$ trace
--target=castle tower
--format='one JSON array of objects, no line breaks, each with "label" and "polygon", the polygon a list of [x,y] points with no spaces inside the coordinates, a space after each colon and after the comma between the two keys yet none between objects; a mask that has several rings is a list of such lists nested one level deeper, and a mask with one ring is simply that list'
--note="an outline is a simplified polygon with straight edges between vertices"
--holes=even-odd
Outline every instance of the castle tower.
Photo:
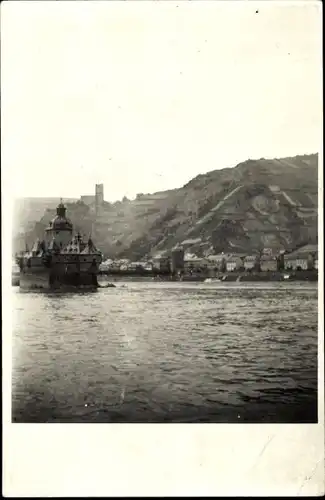
[{"label": "castle tower", "polygon": [[58,214],[50,221],[49,225],[46,229],[46,242],[48,245],[54,239],[56,244],[60,247],[64,247],[71,241],[72,235],[73,226],[70,220],[66,216],[66,208],[62,202],[62,198],[61,201],[56,210]]},{"label": "castle tower", "polygon": [[95,198],[96,210],[101,206],[103,205],[104,199],[104,185],[102,184],[96,184],[95,189]]},{"label": "castle tower", "polygon": [[171,271],[174,275],[178,272],[182,272],[184,269],[184,251],[183,247],[177,247],[179,248],[174,248],[171,253]]}]

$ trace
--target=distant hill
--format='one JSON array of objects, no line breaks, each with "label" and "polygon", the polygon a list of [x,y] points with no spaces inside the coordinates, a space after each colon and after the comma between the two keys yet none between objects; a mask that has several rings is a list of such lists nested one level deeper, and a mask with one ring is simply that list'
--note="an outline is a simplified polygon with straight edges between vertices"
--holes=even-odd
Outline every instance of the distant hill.
[{"label": "distant hill", "polygon": [[[181,243],[187,250],[201,255],[212,252],[224,251],[253,252],[262,248],[289,249],[317,241],[318,173],[318,154],[288,158],[248,160],[235,167],[212,171],[198,176],[179,189],[151,194],[138,195],[136,200],[126,200],[112,204],[105,203],[98,218],[88,206],[78,203],[72,203],[68,205],[69,216],[77,227],[85,233],[92,232],[96,242],[106,255],[132,258],[137,259],[150,254],[167,250]],[[49,219],[56,212],[51,209],[28,234],[29,239],[42,232]]]},{"label": "distant hill", "polygon": [[[44,213],[47,208],[55,208],[58,204],[60,202],[60,198],[31,197],[29,198],[19,198],[15,200],[14,206],[13,221],[14,227],[18,232],[21,228],[22,231],[26,231],[26,229],[34,227],[35,223],[40,220]],[[78,200],[75,198],[71,198],[64,201],[73,202]]]}]

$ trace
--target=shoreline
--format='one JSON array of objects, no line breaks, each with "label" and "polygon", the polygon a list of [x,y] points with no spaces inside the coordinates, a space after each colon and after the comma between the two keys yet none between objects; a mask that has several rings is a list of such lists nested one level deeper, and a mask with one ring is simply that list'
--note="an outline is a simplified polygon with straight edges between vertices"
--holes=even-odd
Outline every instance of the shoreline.
[{"label": "shoreline", "polygon": [[181,277],[168,275],[167,274],[155,275],[151,274],[143,275],[127,273],[107,272],[100,272],[100,276],[107,278],[111,282],[121,281],[160,282],[211,282],[209,283],[218,282],[286,282],[299,281],[318,282],[318,275],[317,271],[280,272],[271,272],[249,273],[241,272],[219,273],[213,276],[207,274],[195,275],[185,275]]},{"label": "shoreline", "polygon": [[[102,277],[104,282],[108,281],[111,287],[116,282],[124,281],[139,282],[153,282],[157,283],[162,282],[191,282],[212,283],[221,282],[225,283],[234,282],[249,282],[253,283],[274,282],[318,282],[318,271],[277,272],[270,272],[250,273],[240,272],[218,273],[214,276],[209,276],[208,274],[194,275],[185,275],[180,278],[177,276],[172,276],[167,274],[155,275],[149,273],[145,275],[132,273],[119,272],[104,272],[99,273],[98,277]],[[20,286],[20,277],[13,273],[12,280],[12,287]],[[109,285],[100,284],[101,280],[99,280],[99,289]]]}]

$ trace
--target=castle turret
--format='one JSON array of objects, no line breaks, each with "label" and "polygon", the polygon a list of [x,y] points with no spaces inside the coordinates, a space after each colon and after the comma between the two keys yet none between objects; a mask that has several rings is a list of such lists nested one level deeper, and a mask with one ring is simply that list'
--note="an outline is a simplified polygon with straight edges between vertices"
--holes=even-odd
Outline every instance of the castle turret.
[{"label": "castle turret", "polygon": [[59,247],[64,247],[68,244],[72,237],[73,226],[70,220],[66,216],[66,208],[62,202],[62,198],[61,201],[56,210],[58,214],[50,221],[49,225],[46,229],[46,240],[48,244],[54,239],[56,243]]},{"label": "castle turret", "polygon": [[96,214],[98,215],[104,202],[104,185],[102,184],[96,184],[95,189],[95,206]]}]

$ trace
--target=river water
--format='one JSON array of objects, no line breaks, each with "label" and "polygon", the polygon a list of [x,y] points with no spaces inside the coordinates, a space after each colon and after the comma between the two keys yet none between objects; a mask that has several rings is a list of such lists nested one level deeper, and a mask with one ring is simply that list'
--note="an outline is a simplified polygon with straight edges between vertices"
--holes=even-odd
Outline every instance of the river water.
[{"label": "river water", "polygon": [[317,422],[317,285],[312,283],[213,283],[120,283],[114,288],[101,289],[92,293],[61,294],[23,293],[13,287],[13,330],[12,422],[224,422]]}]

